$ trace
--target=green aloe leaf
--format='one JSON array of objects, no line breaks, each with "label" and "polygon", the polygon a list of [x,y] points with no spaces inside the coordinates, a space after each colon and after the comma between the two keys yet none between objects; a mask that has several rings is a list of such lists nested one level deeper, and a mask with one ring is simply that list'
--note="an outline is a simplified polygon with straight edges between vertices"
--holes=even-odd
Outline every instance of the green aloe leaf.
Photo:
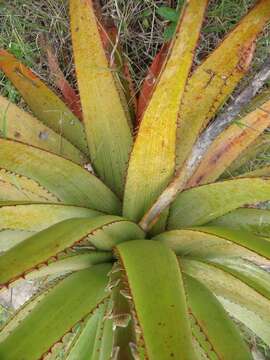
[{"label": "green aloe leaf", "polygon": [[46,266],[39,268],[41,269],[34,270],[24,276],[25,280],[33,280],[38,279],[42,277],[53,276],[58,276],[77,271],[85,269],[97,264],[104,263],[112,261],[112,257],[111,253],[107,252],[92,251],[89,253],[84,253],[86,254],[68,256],[58,259],[60,260],[53,261]]},{"label": "green aloe leaf", "polygon": [[107,225],[121,220],[121,218],[110,216],[103,216],[92,219],[80,218],[69,219],[56,224],[26,239],[0,256],[0,287],[8,284],[23,276],[27,272],[37,269],[37,265],[45,264],[51,259],[68,248],[70,248],[85,238],[90,234]]},{"label": "green aloe leaf", "polygon": [[168,228],[173,229],[198,225],[202,225],[219,217],[246,204],[250,204],[262,201],[266,201],[270,199],[270,182],[268,179],[252,178],[244,178],[242,179],[238,179],[230,180],[204,185],[186,190],[180,193],[172,205],[168,222]]},{"label": "green aloe leaf", "polygon": [[252,360],[252,357],[248,348],[241,336],[235,325],[217,299],[204,285],[194,278],[185,275],[184,282],[187,293],[188,303],[190,307],[191,316],[194,317],[196,324],[204,334],[212,349],[211,350],[216,354],[217,358],[224,359],[247,360]]},{"label": "green aloe leaf", "polygon": [[255,253],[264,257],[267,259],[270,259],[270,239],[258,236],[248,232],[241,230],[242,231],[236,230],[214,226],[206,226],[202,227],[197,227],[192,229],[200,231],[210,235],[214,235],[219,237],[230,241],[234,243],[252,251]]},{"label": "green aloe leaf", "polygon": [[182,278],[175,256],[171,250],[163,244],[147,240],[138,240],[121,244],[117,246],[117,251],[125,272],[128,281],[129,291],[133,299],[137,321],[144,341],[146,356],[151,360],[181,359],[179,358],[195,359],[195,355],[193,350],[191,336],[191,330],[189,325],[186,301]]},{"label": "green aloe leaf", "polygon": [[96,177],[73,162],[31,146],[8,140],[0,139],[0,166],[8,170],[35,180],[52,193],[60,200],[70,204],[87,207],[106,212],[115,214],[120,212],[120,202],[112,192]]},{"label": "green aloe leaf", "polygon": [[260,266],[262,264],[255,264],[248,260],[237,257],[223,257],[221,253],[221,255],[213,259],[206,259],[201,261],[211,264],[216,267],[221,269],[224,271],[229,273],[237,278],[270,300],[270,274],[266,271]]},{"label": "green aloe leaf", "polygon": [[186,258],[197,259],[195,260],[210,264],[227,272],[244,282],[270,300],[270,276],[263,268],[269,266],[270,246],[270,241],[266,239],[249,233],[227,229],[226,230],[215,228],[202,228],[169,231],[158,236],[154,239],[161,241],[172,249],[176,254]]},{"label": "green aloe leaf", "polygon": [[24,111],[1,96],[0,97],[0,137],[6,138],[20,141],[63,156],[79,164],[84,164],[89,162],[89,159],[73,145],[67,140],[57,133],[45,125],[36,118]]},{"label": "green aloe leaf", "polygon": [[96,333],[95,338],[91,360],[103,360],[110,359],[112,355],[113,333],[113,328],[112,319],[108,318],[109,303],[105,303],[107,304],[102,305],[101,311],[101,315],[99,319]]},{"label": "green aloe leaf", "polygon": [[200,262],[192,260],[185,260],[181,259],[181,264],[183,271],[201,282],[209,288],[217,297],[224,307],[233,317],[241,322],[245,325],[264,341],[269,347],[270,343],[270,301],[249,286],[230,274],[216,267]]},{"label": "green aloe leaf", "polygon": [[42,299],[26,318],[18,325],[4,341],[0,343],[0,354],[3,359],[10,360],[22,360],[22,356],[28,360],[36,360],[43,357],[52,345],[59,341],[64,334],[70,331],[73,326],[89,314],[95,310],[99,303],[103,301],[107,296],[105,289],[107,281],[107,274],[111,265],[98,265],[93,268],[77,272],[71,275],[59,283],[50,291],[46,297]]},{"label": "green aloe leaf", "polygon": [[[237,239],[238,234],[233,233],[230,229],[230,237],[208,231],[202,227],[202,228],[185,229],[168,231],[161,234],[154,238],[154,239],[162,242],[174,251],[178,256],[184,257],[209,260],[207,259],[214,259],[220,257],[236,259],[241,258],[251,261],[262,266],[269,264],[269,260],[265,257],[258,254],[260,246],[257,243],[265,244],[265,239],[248,233],[242,235],[242,239],[247,240],[248,241],[232,241],[233,235]],[[264,245],[261,245],[261,252],[265,253],[262,249]],[[256,248],[258,252],[253,252],[254,248]],[[267,242],[265,246],[269,244]]]},{"label": "green aloe leaf", "polygon": [[74,340],[71,345],[65,357],[65,360],[88,360],[92,354],[94,345],[95,337],[100,316],[103,316],[103,312],[99,308],[94,314],[90,316],[90,318],[85,321],[79,334]]},{"label": "green aloe leaf", "polygon": [[17,230],[12,230],[6,229],[8,230],[0,230],[0,253],[8,250],[19,243],[23,241],[27,238],[35,234],[34,233],[34,232],[29,231]]},{"label": "green aloe leaf", "polygon": [[269,210],[250,208],[241,208],[233,211],[220,217],[215,219],[206,225],[224,227],[238,230],[242,230],[251,232],[261,236],[270,237],[270,212]]},{"label": "green aloe leaf", "polygon": [[16,329],[19,325],[32,311],[41,300],[47,296],[47,295],[55,286],[60,280],[56,280],[58,281],[53,281],[48,285],[44,288],[41,287],[36,295],[34,295],[27,301],[16,311],[10,316],[0,329],[0,343],[2,342]]},{"label": "green aloe leaf", "polygon": [[42,186],[36,181],[27,177],[17,174],[14,172],[1,168],[0,171],[0,179],[1,183],[0,192],[0,201],[17,201],[47,202],[51,202],[56,203],[59,201],[57,197]]}]

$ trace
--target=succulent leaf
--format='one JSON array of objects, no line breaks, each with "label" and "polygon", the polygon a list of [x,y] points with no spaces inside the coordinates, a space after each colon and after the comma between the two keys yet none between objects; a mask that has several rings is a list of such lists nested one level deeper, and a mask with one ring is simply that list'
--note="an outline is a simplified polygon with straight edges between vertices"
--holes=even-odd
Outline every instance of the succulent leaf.
[{"label": "succulent leaf", "polygon": [[123,213],[126,217],[134,221],[138,221],[149,207],[155,199],[166,186],[173,175],[175,166],[175,148],[177,121],[180,103],[183,96],[187,79],[191,68],[193,57],[193,51],[196,46],[199,34],[201,24],[203,20],[207,1],[199,1],[191,0],[188,3],[180,21],[175,39],[172,43],[166,63],[156,85],[155,90],[145,111],[142,119],[130,158],[125,189]]},{"label": "succulent leaf", "polygon": [[249,328],[269,346],[270,342],[270,319],[269,314],[270,304],[269,300],[247,285],[227,272],[207,264],[193,260],[183,260],[181,261],[183,272],[184,272],[200,281],[210,289],[217,297],[224,307],[231,315]]},{"label": "succulent leaf", "polygon": [[41,81],[36,75],[13,56],[6,51],[0,49],[0,68],[19,91],[22,96],[37,118],[50,128],[68,140],[74,145],[78,147],[83,153],[88,154],[87,145],[84,129],[82,124],[60,98]]},{"label": "succulent leaf", "polygon": [[[268,101],[242,119],[231,125],[226,129],[213,141],[196,170],[188,182],[187,186],[190,187],[215,181],[237,157],[240,154],[251,144],[257,139],[256,138],[268,128],[270,124],[270,101]],[[257,176],[266,176],[269,174],[261,174],[259,172]]]},{"label": "succulent leaf", "polygon": [[124,178],[129,154],[132,144],[132,137],[131,130],[129,125],[130,121],[123,107],[121,98],[114,79],[113,73],[118,71],[108,62],[99,32],[97,20],[94,11],[92,0],[70,0],[70,7],[71,27],[76,70],[82,106],[83,116],[91,158],[92,162],[97,173],[106,184],[120,196],[123,194]]},{"label": "succulent leaf", "polygon": [[270,212],[269,210],[250,208],[240,208],[226,214],[220,217],[215,219],[208,224],[211,226],[217,226],[229,228],[231,229],[248,231],[255,234],[266,237],[270,237]]},{"label": "succulent leaf", "polygon": [[178,131],[178,136],[176,154],[177,168],[181,167],[189,154],[200,132],[207,124],[216,113],[219,108],[223,105],[238,83],[248,71],[254,53],[256,38],[261,32],[266,24],[270,19],[270,2],[267,0],[260,0],[229,34],[226,37],[223,41],[195,71],[189,81],[180,111],[180,117]]},{"label": "succulent leaf", "polygon": [[86,319],[79,332],[78,336],[76,336],[69,348],[67,353],[65,356],[65,360],[76,360],[78,359],[85,360],[89,359],[89,355],[91,355],[93,351],[94,343],[97,330],[98,322],[100,318],[103,314],[102,310],[102,306],[100,306],[93,315]]},{"label": "succulent leaf", "polygon": [[235,325],[214,295],[199,281],[189,276],[185,276],[184,280],[191,314],[196,320],[196,322],[210,344],[212,350],[217,356],[217,358],[224,359],[252,360],[252,358],[247,345],[241,337]]},{"label": "succulent leaf", "polygon": [[[23,321],[20,325],[13,330],[9,337],[0,343],[0,351],[1,357],[12,360],[22,360],[21,355],[30,360],[35,360],[39,359],[49,351],[52,345],[60,340],[63,335],[71,329],[74,325],[96,309],[99,304],[106,299],[107,295],[104,290],[107,282],[107,274],[111,265],[96,265],[95,267],[77,272],[71,275],[62,281],[47,294]],[[25,333],[31,334],[31,336],[25,336]],[[54,321],[50,321],[53,317]],[[35,331],[32,331],[34,327]]]},{"label": "succulent leaf", "polygon": [[45,125],[40,121],[26,112],[18,108],[16,105],[12,104],[5,98],[0,96],[0,136],[4,138],[15,140],[49,151],[60,155],[82,165],[88,163],[89,159],[80,151],[60,134],[56,132],[49,127]]},{"label": "succulent leaf", "polygon": [[[68,160],[51,153],[17,142],[8,140],[0,139],[1,156],[0,159],[0,166],[8,170],[32,179],[36,181],[43,186],[53,194],[60,200],[73,205],[83,206],[110,213],[119,213],[120,209],[120,202],[116,196],[97,178],[92,174],[78,165]],[[50,171],[53,167],[54,171]]]},{"label": "succulent leaf", "polygon": [[26,231],[35,232],[43,230],[48,227],[64,220],[72,218],[93,218],[103,214],[86,208],[61,204],[31,203],[9,202],[0,202],[0,229],[22,230]]},{"label": "succulent leaf", "polygon": [[256,178],[245,178],[241,179],[228,180],[216,183],[208,184],[186,190],[179,194],[171,208],[168,224],[168,229],[173,229],[197,225],[202,225],[215,219],[229,212],[247,204],[251,204],[263,201],[267,201],[270,197],[270,183],[268,179]]},{"label": "succulent leaf", "polygon": [[[135,313],[141,330],[147,356],[149,359],[162,360],[174,358],[177,359],[183,358],[190,359],[195,359],[195,355],[192,347],[191,332],[189,324],[185,294],[182,277],[177,264],[176,257],[170,249],[161,243],[151,241],[139,240],[121,244],[117,246],[117,251],[124,269],[132,299],[134,303]],[[140,280],[143,275],[144,281]],[[147,255],[151,253],[150,257]]]}]

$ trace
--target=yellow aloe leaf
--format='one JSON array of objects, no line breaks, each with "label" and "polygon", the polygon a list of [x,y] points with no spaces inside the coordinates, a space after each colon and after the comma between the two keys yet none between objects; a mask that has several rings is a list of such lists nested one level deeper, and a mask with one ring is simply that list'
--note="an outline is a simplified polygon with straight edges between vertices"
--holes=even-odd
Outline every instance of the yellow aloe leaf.
[{"label": "yellow aloe leaf", "polygon": [[64,138],[46,126],[36,118],[24,111],[20,109],[15,105],[11,103],[4,97],[0,96],[0,136],[2,137],[20,141],[40,148],[63,156],[80,164],[85,164],[89,161],[84,154],[77,149],[77,148]]},{"label": "yellow aloe leaf", "polygon": [[45,203],[31,203],[9,202],[0,202],[0,230],[7,229],[14,231],[18,230],[26,232],[34,232],[41,231],[59,222],[73,218],[93,218],[102,214],[92,210],[82,207],[59,204]]},{"label": "yellow aloe leaf", "polygon": [[0,168],[0,201],[31,201],[54,202],[59,202],[58,198],[53,194],[49,192],[46,188],[42,187],[38,182],[25,176],[19,175],[11,171],[8,171]]},{"label": "yellow aloe leaf", "polygon": [[257,4],[252,9],[239,23],[224,40],[219,46],[195,71],[188,84],[181,108],[177,139],[177,167],[181,167],[189,154],[200,132],[223,104],[239,82],[247,72],[255,49],[255,41],[257,37],[263,29],[264,25],[270,20],[270,0],[259,0]]},{"label": "yellow aloe leaf", "polygon": [[55,196],[60,201],[72,205],[83,206],[113,214],[118,214],[121,209],[121,203],[114,193],[107,187],[95,176],[77,164],[70,161],[59,156],[31,146],[10,140],[0,139],[0,167],[17,174],[32,179],[37,182]]},{"label": "yellow aloe leaf", "polygon": [[117,88],[113,73],[117,70],[109,64],[102,43],[96,18],[91,0],[70,0],[71,29],[76,70],[82,106],[83,115],[89,148],[91,157],[95,170],[102,180],[113,190],[119,195],[123,193],[124,178],[130,150],[132,145],[132,136],[129,121],[126,111],[122,104],[122,98],[120,93]]},{"label": "yellow aloe leaf", "polygon": [[0,50],[0,68],[11,81],[23,97],[26,102],[37,118],[49,127],[68,140],[86,154],[88,154],[87,144],[83,125],[59,97],[51,90],[30,70],[5,50]]},{"label": "yellow aloe leaf", "polygon": [[187,184],[188,187],[198,186],[197,185],[215,181],[241,152],[254,142],[254,141],[270,124],[270,101],[268,101],[258,109],[252,112],[242,119],[232,124],[216,138],[209,148],[195,172]]},{"label": "yellow aloe leaf", "polygon": [[175,149],[177,122],[179,107],[184,91],[186,83],[192,63],[194,50],[196,46],[207,1],[201,1],[191,0],[187,4],[180,21],[175,39],[169,52],[168,58],[147,108],[144,113],[139,130],[130,159],[127,177],[124,200],[124,214],[129,218],[136,221],[140,219],[155,199],[167,185],[173,175],[175,167]]}]

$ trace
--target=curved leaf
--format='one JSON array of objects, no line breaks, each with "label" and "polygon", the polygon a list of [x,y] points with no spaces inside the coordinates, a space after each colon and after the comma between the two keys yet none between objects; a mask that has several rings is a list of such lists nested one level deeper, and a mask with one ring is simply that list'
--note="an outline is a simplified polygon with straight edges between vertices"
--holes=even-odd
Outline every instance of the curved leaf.
[{"label": "curved leaf", "polygon": [[8,170],[27,177],[31,178],[39,183],[55,195],[61,200],[67,203],[76,205],[89,207],[98,210],[114,214],[120,212],[120,202],[112,192],[97,178],[92,174],[82,168],[78,165],[58,156],[30,146],[9,140],[0,139],[0,166]]},{"label": "curved leaf", "polygon": [[197,228],[184,230],[176,230],[164,233],[154,239],[161,241],[169,247],[178,255],[185,257],[194,258],[200,261],[210,264],[227,272],[235,276],[255,289],[266,297],[270,299],[270,275],[262,268],[270,268],[270,263],[269,259],[270,253],[270,241],[264,239],[246,232],[237,232],[230,229],[226,231],[216,228]]},{"label": "curved leaf", "polygon": [[187,293],[188,303],[189,304],[192,316],[196,319],[197,324],[205,335],[212,347],[212,351],[216,354],[217,358],[223,359],[248,360],[248,359],[252,360],[253,358],[247,346],[241,337],[236,327],[222,306],[211,292],[200,282],[189,276],[185,276],[184,281]]},{"label": "curved leaf", "polygon": [[178,138],[176,155],[177,167],[181,167],[189,154],[200,132],[207,124],[216,113],[219,108],[223,105],[238,83],[247,72],[254,53],[256,37],[260,34],[266,24],[270,19],[270,4],[269,0],[260,0],[251,10],[226,37],[217,48],[194,72],[188,83],[187,90],[181,107],[178,131]]},{"label": "curved leaf", "polygon": [[160,75],[168,54],[168,48],[169,48],[168,44],[163,44],[161,49],[155,57],[152,62],[148,70],[148,72],[144,81],[141,88],[139,97],[138,102],[137,117],[138,125],[144,112],[148,104],[151,99],[152,94],[155,88],[156,81],[157,81]]},{"label": "curved leaf", "polygon": [[168,58],[147,108],[144,113],[131,155],[128,168],[124,199],[124,208],[123,212],[125,216],[134,221],[138,221],[156,198],[168,184],[174,172],[175,164],[175,147],[177,122],[180,103],[183,95],[186,83],[192,63],[193,53],[198,39],[201,23],[202,23],[207,2],[206,0],[198,1],[194,0],[190,0],[187,4],[177,30],[177,34],[169,52]]},{"label": "curved leaf", "polygon": [[129,289],[134,303],[136,316],[144,342],[148,359],[163,360],[175,358],[196,359],[193,350],[191,336],[191,331],[189,326],[187,308],[184,289],[181,274],[175,256],[171,250],[161,243],[150,241],[139,240],[124,243],[117,246],[117,251],[121,260],[128,282]]},{"label": "curved leaf", "polygon": [[128,118],[122,103],[120,95],[117,89],[113,75],[114,69],[109,66],[100,36],[96,18],[95,17],[92,0],[70,0],[70,7],[71,25],[73,45],[77,76],[88,143],[92,162],[95,169],[103,181],[119,195],[123,193],[124,178],[130,150],[132,146],[132,136]]},{"label": "curved leaf", "polygon": [[205,285],[217,296],[220,301],[233,317],[242,322],[269,345],[270,343],[270,304],[269,300],[265,298],[247,285],[233,276],[215,267],[197,261],[185,260],[181,260],[182,267],[184,272],[197,279]]},{"label": "curved leaf", "polygon": [[145,235],[144,231],[136,224],[121,218],[121,221],[115,222],[106,226],[105,227],[95,231],[94,233],[89,235],[88,239],[90,243],[100,250],[108,251],[111,250],[119,243],[136,239],[144,239]]},{"label": "curved leaf", "polygon": [[101,213],[94,211],[90,209],[73,206],[57,204],[36,204],[28,203],[30,204],[10,203],[0,202],[0,229],[7,229],[31,231],[32,232],[40,231],[61,221],[72,218],[92,218],[101,215]]},{"label": "curved leaf", "polygon": [[22,110],[15,105],[11,103],[6,99],[0,96],[0,136],[2,137],[20,141],[27,144],[61,155],[79,164],[85,164],[89,161],[84,154],[77,149],[77,148],[64,138],[46,126],[33,116]]},{"label": "curved leaf", "polygon": [[224,227],[232,229],[248,231],[262,236],[270,237],[270,212],[269,210],[250,208],[241,208],[235,210],[215,219],[206,225]]},{"label": "curved leaf", "polygon": [[6,169],[0,168],[0,184],[1,182],[0,191],[0,201],[30,201],[35,202],[39,201],[44,202],[52,202],[56,203],[59,201],[57,197],[42,186],[38,182],[34,180],[21,175],[19,175],[11,171],[7,171]]},{"label": "curved leaf", "polygon": [[65,77],[62,71],[58,61],[57,56],[54,51],[54,50],[49,41],[45,36],[41,36],[41,45],[46,53],[47,59],[51,77],[52,77],[55,84],[57,86],[63,97],[63,99],[75,116],[80,120],[82,120],[82,113],[81,108],[80,97],[69,83]]},{"label": "curved leaf", "polygon": [[35,233],[30,231],[16,230],[0,230],[0,253],[8,250],[26,239],[34,234]]},{"label": "curved leaf", "polygon": [[47,294],[62,280],[58,280],[50,282],[51,283],[47,284],[45,288],[43,288],[39,289],[38,293],[34,295],[27,301],[16,311],[13,313],[3,325],[0,329],[0,343],[4,341],[20,324],[32,311],[41,300],[47,296]]},{"label": "curved leaf", "polygon": [[65,358],[65,360],[88,360],[93,350],[94,344],[99,318],[103,315],[99,308],[94,314],[90,316],[90,318],[86,320],[84,325],[78,336],[74,340],[70,348],[68,353]]},{"label": "curved leaf", "polygon": [[53,261],[47,265],[41,267],[41,268],[32,271],[24,276],[25,280],[32,280],[37,279],[43,277],[52,276],[58,276],[72,272],[74,272],[85,269],[89,268],[94,265],[110,262],[112,259],[112,255],[108,252],[104,252],[92,251],[89,253],[78,255],[74,255],[61,258],[59,260]]},{"label": "curved leaf", "polygon": [[107,281],[107,274],[111,265],[98,265],[90,269],[80,271],[73,274],[62,281],[52,289],[45,298],[40,301],[30,314],[4,341],[0,343],[0,355],[7,360],[22,360],[22,354],[26,360],[35,360],[41,358],[50,348],[55,343],[79,321],[93,311],[106,297],[105,288]]},{"label": "curved leaf", "polygon": [[[270,300],[270,274],[266,271],[256,264],[254,264],[250,261],[236,257],[235,258],[225,257],[221,255],[213,259],[202,260],[232,275],[248,285],[269,300]],[[268,260],[268,268],[270,267],[270,263]]]},{"label": "curved leaf", "polygon": [[173,229],[197,225],[202,225],[229,212],[246,204],[250,204],[262,201],[266,201],[270,199],[270,182],[268,179],[252,178],[245,178],[241,179],[229,180],[197,187],[186,190],[179,194],[171,208],[168,224],[168,229]]},{"label": "curved leaf", "polygon": [[256,253],[251,249],[259,247],[257,243],[265,242],[265,239],[259,237],[255,237],[251,234],[247,233],[247,240],[242,232],[239,237],[245,240],[249,244],[246,246],[245,241],[237,241],[239,242],[232,241],[233,235],[237,238],[237,234],[232,233],[230,237],[220,234],[208,231],[203,228],[194,228],[192,229],[172,230],[161,234],[154,238],[154,240],[161,241],[178,255],[191,258],[203,259],[206,261],[221,257],[225,258],[238,259],[245,259],[253,262],[261,266],[265,266],[269,265],[269,260],[265,257],[258,254],[258,250]]},{"label": "curved leaf", "polygon": [[[212,143],[203,157],[198,167],[188,182],[187,186],[191,187],[215,181],[241,152],[251,144],[270,124],[270,101],[265,103],[258,109],[252,112],[245,117],[240,119],[238,123],[234,123],[222,132]],[[266,176],[270,174],[270,169],[267,173],[263,174],[255,172],[254,176]]]},{"label": "curved leaf", "polygon": [[248,232],[236,230],[214,226],[205,226],[203,227],[198,227],[193,229],[196,230],[201,231],[207,234],[214,235],[224,239],[226,239],[236,244],[244,247],[270,260],[270,239],[262,237],[252,234]]},{"label": "curved leaf", "polygon": [[100,316],[96,333],[95,338],[92,355],[91,356],[91,360],[104,360],[111,359],[112,351],[113,333],[112,320],[108,318],[108,304],[104,304],[102,309],[101,310],[101,316]]},{"label": "curved leaf", "polygon": [[[270,346],[270,339],[269,324],[270,326],[269,320],[262,317],[255,312],[251,311],[246,307],[235,302],[232,302],[226,298],[219,296],[218,298],[224,307],[227,312],[235,319],[246,326],[248,328],[257,336],[263,340],[267,346]],[[251,294],[246,294],[249,295]]]},{"label": "curved leaf", "polygon": [[0,288],[8,285],[17,279],[23,277],[26,273],[39,268],[38,265],[46,264],[51,258],[55,257],[65,250],[72,247],[77,244],[90,234],[103,227],[114,222],[122,220],[121,218],[110,216],[102,216],[93,219],[81,218],[76,218],[65,220],[50,227],[26,239],[0,256]]},{"label": "curved leaf", "polygon": [[86,154],[88,154],[87,144],[84,129],[82,124],[74,115],[59,97],[44,84],[35,74],[16,59],[15,57],[4,50],[0,50],[0,68],[19,91],[30,108],[40,121],[68,140]]}]

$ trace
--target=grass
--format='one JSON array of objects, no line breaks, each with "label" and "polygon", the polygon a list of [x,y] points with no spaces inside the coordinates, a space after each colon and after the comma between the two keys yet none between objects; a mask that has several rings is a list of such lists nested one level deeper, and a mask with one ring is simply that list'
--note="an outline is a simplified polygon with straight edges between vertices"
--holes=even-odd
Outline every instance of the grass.
[{"label": "grass", "polygon": [[[46,35],[55,49],[63,71],[68,79],[76,86],[72,57],[68,18],[68,0],[13,0],[0,2],[0,46],[8,49],[15,55],[22,60],[44,79],[53,86],[52,76],[49,72],[40,39],[42,35]],[[166,6],[174,8],[181,4],[182,0],[177,1],[173,0],[143,0],[139,1],[129,0],[101,0],[103,17],[113,19],[118,29],[118,40],[121,44],[124,55],[129,61],[136,87],[138,91],[144,78],[149,65],[164,41],[164,30],[168,25],[168,21],[158,15],[158,8]],[[256,0],[212,0],[210,3],[195,59],[195,64],[199,64],[217,45],[226,33],[232,28],[254,3]],[[258,43],[258,48],[254,63],[253,70],[254,72],[269,53],[270,45],[270,25]],[[4,76],[0,74],[0,92],[9,97],[11,101],[21,103],[20,96]]]}]

